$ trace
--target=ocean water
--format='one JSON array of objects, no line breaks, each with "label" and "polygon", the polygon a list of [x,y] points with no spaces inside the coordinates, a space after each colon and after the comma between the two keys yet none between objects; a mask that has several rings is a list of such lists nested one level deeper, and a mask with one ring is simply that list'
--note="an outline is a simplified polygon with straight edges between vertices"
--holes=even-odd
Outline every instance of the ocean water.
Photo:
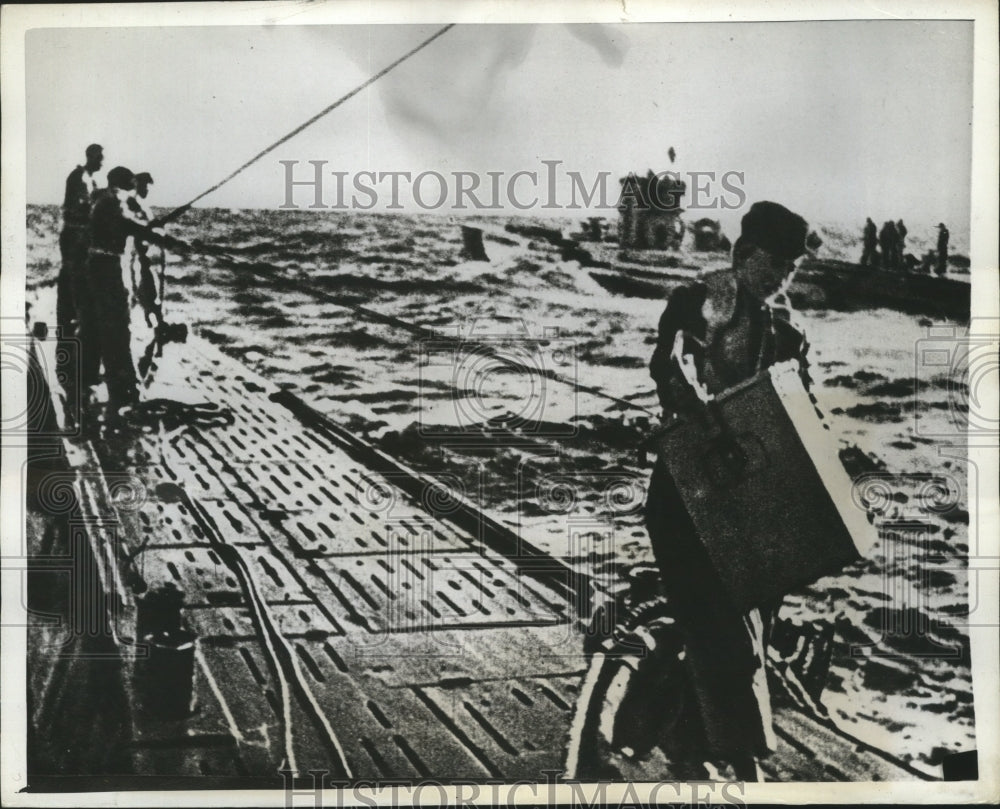
[{"label": "ocean water", "polygon": [[[543,548],[614,588],[628,565],[653,561],[641,514],[650,463],[637,450],[660,411],[647,368],[662,302],[610,295],[582,268],[542,239],[502,232],[503,221],[493,222],[484,238],[489,262],[465,261],[459,224],[440,217],[196,209],[170,230],[197,247],[199,254],[169,257],[165,315],[170,322],[182,321],[316,408],[412,466],[440,477]],[[835,624],[836,644],[825,700],[836,720],[858,736],[930,770],[948,752],[975,747],[972,685],[969,664],[969,585],[966,559],[979,534],[969,523],[968,490],[976,491],[959,428],[968,392],[960,366],[922,367],[920,347],[965,325],[881,310],[848,313],[812,310],[793,314],[808,336],[815,393],[835,435],[859,448],[876,470],[863,492],[878,509],[881,539],[869,558],[786,597],[781,617]],[[28,297],[52,283],[59,267],[57,207],[28,207]],[[852,229],[824,226],[822,255],[855,259],[861,248]],[[401,321],[388,325],[350,308],[362,307]],[[720,258],[688,253],[684,261],[702,263]],[[136,341],[150,339],[137,324]]]}]

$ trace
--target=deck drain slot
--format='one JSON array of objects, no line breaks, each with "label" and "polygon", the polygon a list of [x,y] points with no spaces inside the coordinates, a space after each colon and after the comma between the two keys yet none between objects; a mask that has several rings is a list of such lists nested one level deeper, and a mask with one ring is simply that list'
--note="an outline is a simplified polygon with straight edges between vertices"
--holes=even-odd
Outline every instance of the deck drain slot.
[{"label": "deck drain slot", "polygon": [[489,598],[494,598],[494,593],[488,589],[482,584],[481,580],[472,575],[469,571],[464,569],[459,571],[460,574],[474,585],[485,595]]},{"label": "deck drain slot", "polygon": [[565,701],[552,689],[548,686],[542,685],[539,689],[551,702],[564,711],[571,711],[571,706]]},{"label": "deck drain slot", "polygon": [[464,617],[468,614],[463,610],[443,592],[439,590],[437,593],[438,597],[450,607],[454,612],[460,616]]},{"label": "deck drain slot", "polygon": [[296,651],[314,679],[319,682],[325,682],[325,678],[316,662],[305,648],[298,644],[295,644]]},{"label": "deck drain slot", "polygon": [[472,704],[467,701],[463,701],[462,705],[466,711],[494,741],[502,750],[512,756],[518,756],[519,752],[489,721],[486,717],[475,708]]},{"label": "deck drain slot", "polygon": [[382,580],[373,573],[370,578],[377,587],[389,598],[395,600],[398,595],[385,585]]},{"label": "deck drain slot", "polygon": [[267,681],[251,655],[247,649],[241,646],[238,650],[252,676],[260,685],[264,685]]},{"label": "deck drain slot", "polygon": [[368,709],[379,723],[386,729],[391,729],[392,725],[380,708],[377,703],[369,699],[366,704]]},{"label": "deck drain slot", "polygon": [[534,706],[534,701],[526,694],[517,687],[511,687],[511,694],[523,704],[528,707]]},{"label": "deck drain slot", "polygon": [[361,737],[360,742],[363,747],[378,769],[381,774],[386,775],[392,772],[393,769],[370,740],[365,737]]},{"label": "deck drain slot", "polygon": [[319,486],[319,491],[337,506],[342,506],[343,504],[340,500],[327,489],[323,486]]},{"label": "deck drain slot", "polygon": [[283,587],[284,583],[277,572],[263,556],[257,558],[257,561],[260,566],[271,579],[278,587]]},{"label": "deck drain slot", "polygon": [[417,771],[419,775],[426,778],[430,777],[430,773],[424,763],[408,743],[405,738],[397,734],[392,737],[396,744],[410,763]]},{"label": "deck drain slot", "polygon": [[353,587],[372,609],[377,610],[379,609],[379,605],[366,590],[351,574],[344,570],[341,575],[344,580]]},{"label": "deck drain slot", "polygon": [[243,523],[240,521],[231,514],[228,509],[223,509],[223,514],[232,527],[239,533],[243,534]]},{"label": "deck drain slot", "polygon": [[323,647],[324,651],[340,672],[347,673],[348,669],[347,665],[343,659],[329,643],[323,643]]},{"label": "deck drain slot", "polygon": [[291,495],[291,491],[287,488],[279,478],[272,474],[269,477],[274,483],[279,488],[287,495]]}]

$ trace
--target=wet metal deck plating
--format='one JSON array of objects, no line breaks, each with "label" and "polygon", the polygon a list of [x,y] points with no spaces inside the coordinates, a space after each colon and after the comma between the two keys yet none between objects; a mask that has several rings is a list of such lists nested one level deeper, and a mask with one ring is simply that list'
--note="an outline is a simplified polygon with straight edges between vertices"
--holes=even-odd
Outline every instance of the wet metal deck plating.
[{"label": "wet metal deck plating", "polygon": [[184,398],[187,403],[211,402],[232,415],[231,423],[209,418],[172,424],[168,418],[128,442],[71,442],[82,502],[110,518],[90,522],[89,530],[111,589],[117,594],[114,622],[118,638],[128,649],[136,633],[134,592],[171,581],[185,593],[184,622],[198,635],[195,712],[187,719],[163,722],[134,711],[133,745],[136,770],[148,774],[275,774],[283,767],[330,769],[339,744],[354,778],[538,778],[544,769],[560,769],[574,696],[585,664],[566,598],[489,548],[481,538],[433,516],[392,477],[360,465],[343,446],[303,424],[270,398],[280,391],[207,344],[194,339],[183,347],[168,346],[159,373],[170,385],[152,384],[145,400]]}]

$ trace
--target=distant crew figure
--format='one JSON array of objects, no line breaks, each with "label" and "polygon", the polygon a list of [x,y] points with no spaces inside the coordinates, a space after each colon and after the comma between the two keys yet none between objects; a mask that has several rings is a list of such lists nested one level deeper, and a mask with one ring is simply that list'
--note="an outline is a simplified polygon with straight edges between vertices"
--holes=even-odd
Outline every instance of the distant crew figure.
[{"label": "distant crew figure", "polygon": [[897,237],[898,235],[897,243],[896,260],[895,265],[897,269],[901,270],[905,269],[905,242],[908,231],[902,219],[896,223]]},{"label": "distant crew figure", "polygon": [[[159,326],[162,322],[162,276],[158,285],[152,269],[151,245],[141,238],[133,237],[133,247],[130,259],[130,273],[133,295],[142,308],[147,326]],[[149,172],[141,172],[135,176],[135,196],[127,197],[127,204],[132,215],[141,224],[155,226],[152,213],[146,201],[153,178]]]},{"label": "distant crew figure", "polygon": [[[709,274],[701,281],[675,288],[660,319],[657,343],[649,368],[665,413],[697,414],[702,406],[698,399],[733,387],[776,362],[796,360],[804,380],[808,380],[805,336],[767,302],[782,287],[807,249],[808,226],[803,218],[774,202],[756,202],[743,218],[741,234],[733,247],[732,270]],[[744,615],[724,598],[719,578],[692,525],[680,493],[663,460],[655,465],[648,489],[646,522],[654,554],[685,645],[685,655],[703,734],[701,739],[691,741],[691,755],[701,762],[717,757],[731,763],[738,779],[757,780],[756,759],[775,747],[765,669],[767,615],[757,608]]]},{"label": "distant crew figure", "polygon": [[103,164],[103,148],[97,144],[90,144],[85,151],[85,165],[78,165],[66,178],[63,208],[63,226],[60,236],[61,267],[57,280],[56,320],[61,338],[67,340],[66,350],[60,352],[57,370],[67,396],[67,414],[72,416],[76,409],[76,399],[80,384],[79,361],[73,340],[79,332],[80,309],[85,307],[87,293],[84,275],[87,256],[87,243],[88,223],[93,197],[98,187],[96,174]]},{"label": "distant crew figure", "polygon": [[944,275],[947,269],[948,249],[950,233],[944,223],[939,223],[938,227],[937,254],[936,272],[940,275]]},{"label": "distant crew figure", "polygon": [[878,266],[878,255],[877,251],[878,239],[878,232],[877,227],[872,219],[868,216],[863,233],[863,251],[860,262],[862,266]]},{"label": "distant crew figure", "polygon": [[895,269],[895,260],[898,238],[898,234],[894,223],[890,220],[885,222],[879,234],[879,241],[881,249],[881,263],[884,269]]},{"label": "distant crew figure", "polygon": [[84,385],[91,386],[97,384],[100,365],[103,360],[109,399],[108,421],[114,420],[122,408],[138,401],[137,377],[131,356],[131,337],[128,298],[122,276],[122,259],[128,236],[163,245],[176,243],[171,237],[160,234],[138,221],[127,201],[135,187],[135,177],[128,168],[117,166],[107,173],[108,187],[96,194],[89,222],[89,251],[86,272],[86,280],[89,292],[88,305],[82,312],[80,337],[83,363],[82,372]]}]

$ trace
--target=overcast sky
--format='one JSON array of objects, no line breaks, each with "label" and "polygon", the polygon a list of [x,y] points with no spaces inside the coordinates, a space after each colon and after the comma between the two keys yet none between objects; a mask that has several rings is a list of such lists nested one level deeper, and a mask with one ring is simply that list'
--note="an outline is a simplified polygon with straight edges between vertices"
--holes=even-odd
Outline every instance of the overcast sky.
[{"label": "overcast sky", "polygon": [[[592,26],[460,26],[200,203],[226,207],[276,207],[284,201],[283,160],[326,160],[330,171],[473,171],[543,170],[539,160],[557,160],[587,178],[607,170],[616,179],[628,170],[741,171],[748,199],[777,199],[816,222],[900,218],[920,224],[947,221],[956,233],[968,229],[972,99],[972,23],[872,21],[777,23],[680,23]],[[93,140],[105,146],[105,170],[119,163],[154,174],[153,203],[172,206],[186,201],[437,29],[421,26],[198,27],[101,29],[34,29],[27,34],[28,202],[60,202],[66,175]],[[670,146],[677,150],[676,165],[666,158]]]}]

